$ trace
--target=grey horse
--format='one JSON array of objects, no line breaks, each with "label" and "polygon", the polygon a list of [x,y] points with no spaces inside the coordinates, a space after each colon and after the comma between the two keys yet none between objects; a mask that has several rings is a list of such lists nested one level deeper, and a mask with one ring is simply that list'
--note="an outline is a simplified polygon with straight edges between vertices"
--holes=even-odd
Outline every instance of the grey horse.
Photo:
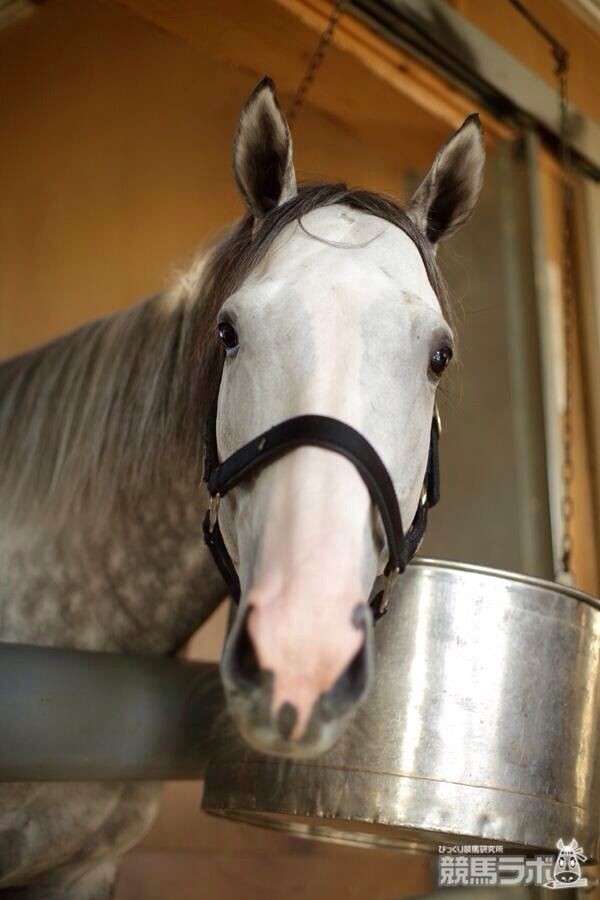
[{"label": "grey horse", "polygon": [[[440,150],[428,175],[405,210],[380,195],[332,184],[296,186],[290,133],[270,80],[264,79],[243,108],[234,146],[234,173],[248,213],[163,294],[0,365],[0,641],[145,654],[172,654],[206,619],[224,597],[224,584],[201,542],[200,520],[207,499],[201,483],[204,423],[218,395],[217,437],[224,456],[273,423],[307,411],[341,418],[367,435],[391,473],[405,523],[413,520],[423,482],[436,387],[452,356],[452,314],[435,258],[436,243],[466,222],[481,188],[484,152],[478,117],[471,116]],[[367,592],[386,554],[381,529],[362,481],[350,463],[326,450],[303,446],[223,498],[220,525],[243,588],[239,616],[222,658],[222,677],[233,718],[247,741],[260,749],[296,758],[325,751],[338,737],[369,690],[373,665]],[[160,785],[143,783],[1,784],[0,789],[0,892],[3,896],[74,900],[103,900],[111,895],[120,856],[143,837],[156,811]],[[322,696],[328,697],[327,716],[320,714]]]}]

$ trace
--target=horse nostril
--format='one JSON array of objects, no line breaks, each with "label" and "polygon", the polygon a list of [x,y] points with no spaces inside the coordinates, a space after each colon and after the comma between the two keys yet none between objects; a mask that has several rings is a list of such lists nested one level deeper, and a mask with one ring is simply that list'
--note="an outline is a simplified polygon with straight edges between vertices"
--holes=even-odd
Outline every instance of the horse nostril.
[{"label": "horse nostril", "polygon": [[345,670],[329,690],[321,696],[319,703],[322,717],[325,721],[330,720],[343,713],[362,699],[365,694],[369,684],[371,666],[370,639],[365,635],[362,645]]},{"label": "horse nostril", "polygon": [[289,739],[295,726],[298,716],[298,712],[295,706],[289,702],[284,702],[280,708],[277,717],[277,725],[281,735],[285,740]]},{"label": "horse nostril", "polygon": [[253,643],[247,628],[250,608],[238,613],[241,618],[239,622],[235,622],[225,648],[225,661],[231,675],[237,683],[244,682],[249,685],[256,686],[262,683],[263,672],[260,667]]},{"label": "horse nostril", "polygon": [[255,683],[259,681],[260,668],[253,643],[246,627],[241,632],[240,641],[238,647],[238,670],[242,678],[250,682]]}]

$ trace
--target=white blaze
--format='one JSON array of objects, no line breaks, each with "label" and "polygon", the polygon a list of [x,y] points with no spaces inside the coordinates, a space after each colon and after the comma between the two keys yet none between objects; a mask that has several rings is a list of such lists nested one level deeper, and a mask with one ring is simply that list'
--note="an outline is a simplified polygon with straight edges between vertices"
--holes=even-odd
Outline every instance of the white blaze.
[{"label": "white blaze", "polygon": [[[293,416],[311,413],[335,417],[359,430],[373,445],[394,477],[406,528],[415,513],[426,463],[434,388],[427,375],[432,330],[447,328],[418,250],[406,233],[379,219],[338,205],[307,214],[302,225],[290,225],[238,294],[226,302],[240,334],[239,354],[226,362],[220,396],[218,439],[222,458],[269,427]],[[363,642],[363,632],[351,621],[356,606],[367,601],[371,584],[382,562],[381,541],[368,491],[353,464],[335,452],[304,446],[278,459],[223,500],[222,529],[240,573],[245,602],[251,609],[247,625],[261,667],[273,673],[273,713],[285,702],[295,705],[298,716],[292,737],[302,735],[315,702],[344,673]],[[350,250],[315,238],[352,245]]]}]

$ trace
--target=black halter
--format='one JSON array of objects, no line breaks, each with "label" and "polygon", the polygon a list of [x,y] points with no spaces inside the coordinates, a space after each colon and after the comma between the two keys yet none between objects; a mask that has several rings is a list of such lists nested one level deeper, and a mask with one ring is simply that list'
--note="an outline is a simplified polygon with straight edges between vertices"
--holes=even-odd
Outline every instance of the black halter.
[{"label": "black halter", "polygon": [[205,444],[204,477],[210,497],[210,503],[203,522],[204,539],[234,601],[238,604],[240,596],[239,579],[219,528],[218,511],[220,499],[251,474],[283,455],[301,446],[310,445],[325,448],[343,455],[354,464],[368,489],[372,500],[380,514],[387,541],[388,561],[383,574],[376,579],[369,601],[376,621],[386,612],[393,583],[398,574],[402,573],[419,548],[426,528],[428,509],[438,503],[440,491],[438,445],[442,426],[436,408],[432,423],[427,467],[419,506],[408,532],[404,533],[398,501],[390,475],[380,457],[364,436],[344,422],[322,415],[303,415],[286,420],[248,442],[224,461],[219,463],[216,433],[216,402],[206,427]]}]

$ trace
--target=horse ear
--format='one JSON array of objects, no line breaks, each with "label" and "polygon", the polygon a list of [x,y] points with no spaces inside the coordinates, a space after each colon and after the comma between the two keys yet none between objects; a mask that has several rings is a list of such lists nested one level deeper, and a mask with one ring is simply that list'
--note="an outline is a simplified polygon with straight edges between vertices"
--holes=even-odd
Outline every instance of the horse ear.
[{"label": "horse ear", "polygon": [[266,77],[257,86],[249,97],[241,113],[233,145],[233,169],[235,180],[249,210],[256,220],[260,220],[267,212],[296,195],[296,180],[292,155],[292,141],[289,127],[277,99],[273,81]]},{"label": "horse ear", "polygon": [[482,187],[485,156],[483,134],[478,115],[474,114],[468,117],[461,126],[440,149],[429,172],[417,190],[407,209],[407,213],[417,227],[432,245],[452,234],[465,224],[475,207]]}]

